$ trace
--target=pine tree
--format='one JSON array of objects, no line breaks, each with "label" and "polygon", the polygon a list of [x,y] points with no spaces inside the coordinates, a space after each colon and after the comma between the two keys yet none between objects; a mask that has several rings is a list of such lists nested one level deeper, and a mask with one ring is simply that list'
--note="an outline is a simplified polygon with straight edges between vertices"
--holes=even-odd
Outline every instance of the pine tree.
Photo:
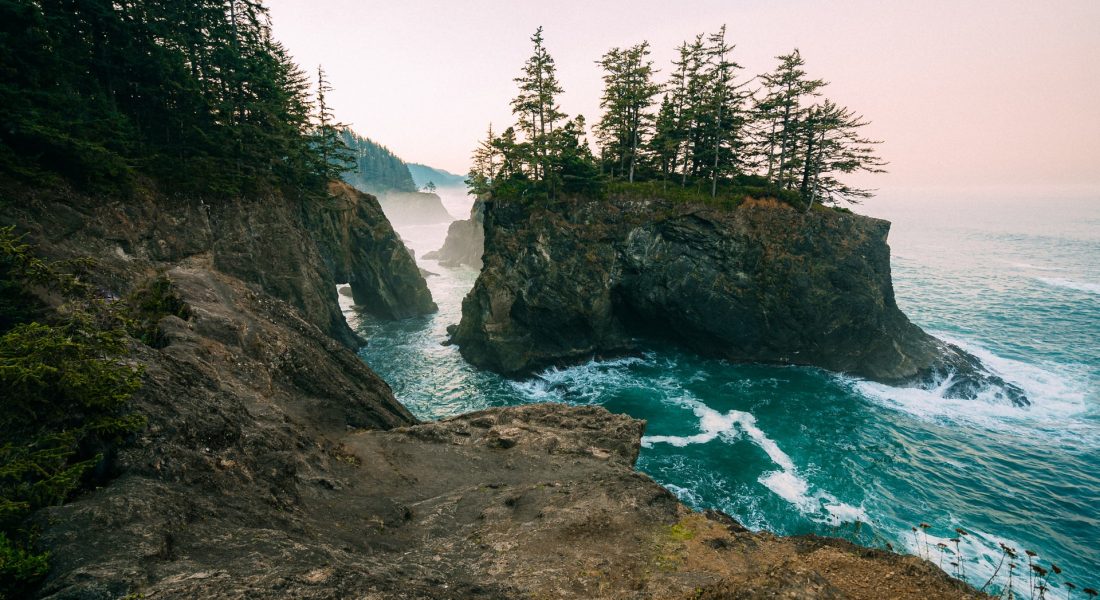
[{"label": "pine tree", "polygon": [[776,57],[780,63],[774,71],[760,76],[768,92],[756,107],[756,114],[771,121],[763,131],[763,139],[758,142],[766,156],[768,179],[785,188],[792,189],[801,160],[799,150],[801,124],[807,115],[806,101],[821,94],[817,91],[827,84],[823,80],[807,80],[803,60],[797,48],[792,53]]},{"label": "pine tree", "polygon": [[507,127],[499,138],[494,139],[492,144],[499,154],[501,162],[494,182],[500,180],[505,180],[524,175],[522,168],[523,153],[519,146],[514,127]]},{"label": "pine tree", "polygon": [[315,139],[319,160],[318,172],[325,178],[330,180],[339,179],[343,173],[353,168],[355,164],[354,156],[341,137],[339,132],[348,126],[336,122],[334,114],[327,101],[327,95],[333,89],[326,78],[323,67],[319,65],[317,80],[317,104],[316,109],[317,129],[315,135]]},{"label": "pine tree", "polygon": [[626,49],[614,48],[604,55],[599,63],[604,69],[604,90],[601,102],[604,113],[596,128],[604,161],[610,163],[614,177],[616,166],[619,174],[633,183],[639,157],[639,151],[652,128],[653,115],[648,112],[661,88],[653,82],[654,73],[653,62],[647,59],[650,53],[648,41]]},{"label": "pine tree", "polygon": [[526,153],[525,159],[535,181],[546,181],[550,165],[556,159],[552,154],[552,135],[556,124],[567,117],[561,112],[556,98],[563,90],[557,80],[555,63],[543,44],[542,29],[541,25],[531,38],[534,48],[533,54],[525,63],[522,74],[514,80],[521,90],[512,103],[513,113],[517,116],[519,127],[525,139],[520,149]]},{"label": "pine tree", "polygon": [[845,201],[855,203],[858,199],[871,196],[870,190],[853,187],[838,180],[835,175],[858,172],[882,173],[886,163],[874,152],[874,146],[881,142],[862,137],[858,131],[869,123],[848,109],[826,100],[810,108],[802,125],[803,171],[799,188],[801,196],[807,203],[807,212],[816,201],[834,203]]},{"label": "pine tree", "polygon": [[735,70],[742,68],[728,57],[734,48],[725,41],[726,29],[723,25],[718,32],[709,37],[706,51],[708,56],[707,65],[702,76],[707,85],[706,98],[700,121],[702,129],[702,136],[708,143],[702,155],[708,159],[711,183],[711,196],[716,197],[719,178],[727,174],[737,174],[740,170],[738,146],[738,136],[745,119],[742,106],[743,95],[738,86],[734,86]]},{"label": "pine tree", "polygon": [[559,158],[556,176],[560,181],[562,190],[571,194],[592,195],[598,193],[601,185],[599,169],[585,136],[586,126],[584,115],[579,115],[568,122],[554,134]]},{"label": "pine tree", "polygon": [[472,167],[466,180],[471,192],[478,197],[490,193],[494,184],[499,166],[497,161],[497,157],[500,151],[493,133],[492,124],[490,124],[485,139],[478,143],[472,156]]},{"label": "pine tree", "polygon": [[668,94],[664,95],[654,125],[654,133],[648,144],[648,149],[662,175],[662,181],[667,181],[670,175],[675,171],[681,138],[677,120],[676,108]]},{"label": "pine tree", "polygon": [[688,176],[700,175],[705,164],[706,143],[703,122],[706,117],[706,93],[708,86],[706,76],[707,52],[702,33],[689,45],[685,42],[681,50],[681,65],[676,65],[684,70],[685,85],[681,99],[680,122],[684,136],[682,185],[686,184]]}]

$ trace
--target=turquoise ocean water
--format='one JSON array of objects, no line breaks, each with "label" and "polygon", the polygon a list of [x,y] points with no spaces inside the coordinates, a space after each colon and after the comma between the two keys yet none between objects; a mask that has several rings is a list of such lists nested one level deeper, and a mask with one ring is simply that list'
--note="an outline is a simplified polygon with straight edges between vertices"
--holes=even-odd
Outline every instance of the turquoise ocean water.
[{"label": "turquoise ocean water", "polygon": [[[660,342],[649,343],[643,356],[548,370],[526,381],[512,381],[470,368],[455,348],[442,346],[446,326],[459,321],[461,300],[477,277],[473,269],[450,269],[419,259],[441,312],[428,317],[386,323],[363,317],[347,305],[344,314],[371,341],[360,355],[392,385],[397,397],[422,419],[434,419],[487,407],[546,401],[599,405],[649,421],[638,467],[696,508],[720,508],[750,527],[784,534],[819,533],[923,555],[980,587],[992,574],[1001,556],[1000,543],[1036,552],[1043,565],[1054,561],[1077,586],[1100,587],[1100,197],[1083,194],[1052,200],[958,197],[940,200],[933,194],[914,199],[884,196],[856,211],[892,220],[893,277],[898,304],[920,326],[973,352],[997,373],[1024,388],[1034,405],[1020,409],[986,398],[969,401],[943,399],[936,390],[896,389],[808,368],[734,364],[697,357]],[[419,255],[441,246],[447,225],[403,228],[400,232]],[[471,201],[459,194],[444,197],[450,213],[465,216]],[[949,540],[958,526],[969,532],[957,546]],[[924,534],[911,532],[920,522],[931,525]]]}]

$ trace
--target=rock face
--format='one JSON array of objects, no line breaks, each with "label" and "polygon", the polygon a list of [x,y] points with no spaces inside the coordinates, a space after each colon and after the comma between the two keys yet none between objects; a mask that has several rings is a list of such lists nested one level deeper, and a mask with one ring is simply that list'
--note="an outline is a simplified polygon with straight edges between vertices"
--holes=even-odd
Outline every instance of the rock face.
[{"label": "rock face", "polygon": [[416,264],[412,252],[395,233],[375,198],[342,184],[334,184],[330,187],[331,203],[322,210],[307,211],[306,219],[328,268],[339,283],[350,283],[353,298],[357,305],[385,318],[401,318],[430,313],[437,310],[422,274]]},{"label": "rock face", "polygon": [[635,349],[637,334],[654,334],[673,338],[700,352],[732,360],[810,365],[897,385],[950,380],[948,395],[969,398],[992,385],[1015,403],[1027,403],[1021,391],[986,371],[975,357],[920,330],[897,308],[892,289],[886,221],[826,209],[805,214],[775,202],[749,200],[732,210],[653,199],[614,198],[605,201],[571,200],[554,207],[526,207],[512,201],[493,204],[486,213],[485,266],[472,292],[464,299],[462,320],[452,337],[472,364],[506,373],[520,373],[555,363]]},{"label": "rock face", "polygon": [[71,193],[10,187],[3,192],[11,202],[0,205],[2,221],[16,224],[45,249],[61,256],[93,256],[104,286],[124,294],[137,281],[186,259],[204,257],[219,271],[249,283],[301,310],[303,317],[349,347],[361,343],[348,326],[336,300],[336,283],[350,283],[357,301],[367,309],[386,318],[428,313],[436,309],[423,278],[373,198],[341,184],[331,188],[332,200],[307,206],[280,195],[209,203],[197,198],[165,198],[150,194],[125,201],[104,201]]},{"label": "rock face", "polygon": [[473,205],[469,219],[454,221],[449,227],[443,247],[438,250],[425,254],[423,258],[438,260],[441,265],[449,267],[468,266],[478,269],[482,269],[482,257],[484,249],[485,236],[484,227],[484,201],[477,199]]},{"label": "rock face", "polygon": [[389,221],[396,226],[434,224],[451,222],[454,218],[445,208],[440,197],[434,193],[389,191],[379,195],[379,202]]}]

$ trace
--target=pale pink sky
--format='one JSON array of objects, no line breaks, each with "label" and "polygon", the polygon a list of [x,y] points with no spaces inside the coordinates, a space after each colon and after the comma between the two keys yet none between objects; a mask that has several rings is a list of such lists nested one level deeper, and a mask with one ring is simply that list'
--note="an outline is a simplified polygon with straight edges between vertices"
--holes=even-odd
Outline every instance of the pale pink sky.
[{"label": "pale pink sky", "polygon": [[882,190],[927,187],[1031,185],[1100,188],[1100,0],[1011,1],[1007,0],[821,0],[564,1],[414,0],[268,0],[276,34],[305,69],[323,64],[335,89],[330,98],[338,117],[363,134],[389,146],[402,158],[464,174],[470,152],[490,121],[500,128],[513,123],[508,104],[515,92],[513,80],[530,51],[529,35],[540,25],[566,91],[560,101],[565,112],[597,120],[601,80],[595,61],[609,48],[649,40],[664,77],[676,45],[698,33],[713,31],[725,23],[746,76],[772,69],[774,56],[800,47],[811,75],[831,81],[826,95],[862,113],[873,122],[866,132],[886,142],[880,147],[891,172],[865,182]]}]

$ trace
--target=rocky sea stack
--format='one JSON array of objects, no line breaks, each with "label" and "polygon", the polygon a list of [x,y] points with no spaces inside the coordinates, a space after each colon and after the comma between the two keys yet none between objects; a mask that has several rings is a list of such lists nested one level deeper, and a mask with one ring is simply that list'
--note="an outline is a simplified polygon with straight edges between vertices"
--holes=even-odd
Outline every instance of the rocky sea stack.
[{"label": "rocky sea stack", "polygon": [[455,219],[446,210],[439,195],[435,193],[423,192],[409,192],[393,190],[389,190],[378,195],[379,203],[387,218],[391,223],[397,226],[448,223]]},{"label": "rocky sea stack", "polygon": [[1028,402],[1022,391],[987,371],[977,358],[920,330],[898,308],[893,294],[887,238],[890,222],[825,208],[804,212],[774,200],[747,200],[733,207],[614,195],[606,200],[573,198],[542,205],[505,200],[486,203],[484,269],[463,305],[463,317],[452,337],[470,363],[508,374],[520,374],[553,364],[636,350],[639,334],[673,338],[699,352],[731,360],[814,366],[894,385],[945,385],[948,396],[970,398],[987,389],[1020,405]]},{"label": "rocky sea stack", "polygon": [[440,249],[425,254],[424,258],[439,261],[441,265],[449,267],[468,266],[478,269],[482,269],[482,255],[484,248],[484,201],[476,200],[471,210],[469,219],[455,221],[450,224],[444,244]]}]

